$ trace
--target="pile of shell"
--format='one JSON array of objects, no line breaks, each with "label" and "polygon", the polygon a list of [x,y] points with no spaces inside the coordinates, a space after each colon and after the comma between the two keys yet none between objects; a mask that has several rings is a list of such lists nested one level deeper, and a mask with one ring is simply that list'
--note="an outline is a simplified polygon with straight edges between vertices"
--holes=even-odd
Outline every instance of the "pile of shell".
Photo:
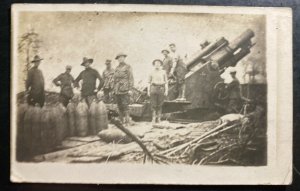
[{"label": "pile of shell", "polygon": [[65,138],[75,136],[83,137],[84,136],[97,135],[102,130],[106,129],[108,126],[108,118],[105,104],[101,101],[93,101],[89,108],[84,99],[78,103],[76,101],[72,101],[65,107],[60,103],[53,105],[46,104],[43,108],[36,106],[30,106],[26,104],[22,104],[18,105],[17,124],[17,160],[23,161],[29,160],[34,156],[39,154],[46,153],[56,150],[57,146],[59,146]]}]

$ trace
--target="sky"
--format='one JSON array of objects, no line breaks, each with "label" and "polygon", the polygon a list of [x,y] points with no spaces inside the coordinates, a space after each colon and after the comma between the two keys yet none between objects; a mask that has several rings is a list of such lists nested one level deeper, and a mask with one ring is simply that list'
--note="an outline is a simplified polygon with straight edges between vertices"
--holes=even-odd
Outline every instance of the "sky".
[{"label": "sky", "polygon": [[[52,83],[53,79],[65,70],[65,65],[69,65],[73,66],[72,75],[76,78],[84,68],[80,65],[84,57],[93,58],[94,60],[92,67],[102,73],[105,67],[104,63],[106,59],[111,59],[113,67],[116,67],[117,62],[114,58],[119,52],[123,52],[127,54],[126,62],[132,66],[135,83],[146,82],[148,78],[147,77],[152,69],[152,61],[158,58],[162,58],[161,50],[167,48],[169,43],[175,43],[181,55],[186,55],[190,57],[200,49],[200,43],[206,40],[214,42],[221,37],[225,37],[229,42],[233,40],[247,29],[252,29],[255,34],[253,40],[257,44],[251,49],[251,53],[237,66],[238,76],[241,80],[244,72],[243,66],[250,62],[258,63],[260,70],[264,70],[265,66],[265,16],[253,15],[205,14],[197,13],[149,13],[93,12],[22,12],[19,16],[19,24],[18,28],[19,36],[31,30],[39,34],[39,37],[42,42],[39,51],[39,55],[44,58],[40,66],[45,78],[46,90],[59,91]],[[19,72],[21,78],[23,61],[19,55],[20,64]]]}]

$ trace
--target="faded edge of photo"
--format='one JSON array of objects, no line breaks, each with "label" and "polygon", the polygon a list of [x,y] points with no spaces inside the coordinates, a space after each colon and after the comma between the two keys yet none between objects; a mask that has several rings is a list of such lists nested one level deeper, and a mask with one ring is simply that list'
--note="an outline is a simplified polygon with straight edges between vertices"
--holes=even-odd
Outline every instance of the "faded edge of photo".
[{"label": "faded edge of photo", "polygon": [[[291,9],[287,8],[266,8],[224,7],[192,6],[124,5],[35,5],[13,5],[12,10],[12,54],[11,66],[12,72],[11,85],[11,181],[16,182],[73,183],[122,184],[182,184],[186,185],[203,184],[208,184],[212,185],[219,184],[273,184],[277,185],[290,184],[292,180],[292,128],[293,124],[292,101],[292,17]],[[40,10],[38,11],[62,11],[66,10],[79,11],[113,11],[128,12],[132,11],[149,12],[175,12],[173,10],[183,13],[202,13],[202,12],[231,14],[232,12],[243,14],[260,14],[266,16],[266,65],[268,86],[267,87],[267,100],[268,104],[267,109],[267,119],[268,159],[267,166],[255,167],[232,167],[210,166],[199,166],[175,165],[168,166],[150,165],[108,164],[55,164],[51,163],[43,164],[26,164],[15,161],[16,139],[16,91],[18,84],[17,68],[19,65],[17,57],[18,13],[25,10],[28,11]]]}]

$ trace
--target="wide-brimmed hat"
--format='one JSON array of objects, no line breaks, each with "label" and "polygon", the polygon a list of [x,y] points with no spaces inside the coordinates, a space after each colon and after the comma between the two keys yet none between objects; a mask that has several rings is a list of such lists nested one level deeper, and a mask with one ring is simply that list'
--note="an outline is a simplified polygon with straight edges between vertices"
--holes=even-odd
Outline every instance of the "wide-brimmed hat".
[{"label": "wide-brimmed hat", "polygon": [[91,63],[89,64],[93,63],[93,59],[89,58],[91,59],[89,59],[85,57],[84,56],[83,61],[81,64],[83,66],[87,63]]},{"label": "wide-brimmed hat", "polygon": [[41,58],[37,55],[33,57],[35,58],[31,61],[32,63],[37,62],[43,60],[42,58]]},{"label": "wide-brimmed hat", "polygon": [[166,49],[164,49],[160,52],[162,53],[167,52],[169,55],[170,51]]},{"label": "wide-brimmed hat", "polygon": [[110,58],[109,60],[108,58],[105,62],[105,64],[110,64],[111,62]]},{"label": "wide-brimmed hat", "polygon": [[72,69],[72,66],[70,65],[66,65],[65,69],[66,67],[67,71],[68,69]]},{"label": "wide-brimmed hat", "polygon": [[124,53],[121,53],[117,54],[118,55],[114,58],[117,59],[122,56],[126,57],[128,56]]},{"label": "wide-brimmed hat", "polygon": [[161,65],[163,65],[163,62],[159,59],[155,59],[154,61],[153,59],[152,65],[154,65],[156,61],[160,62]]},{"label": "wide-brimmed hat", "polygon": [[234,68],[230,68],[229,73],[232,74],[236,74],[236,69]]},{"label": "wide-brimmed hat", "polygon": [[176,46],[175,43],[170,43],[169,46]]}]

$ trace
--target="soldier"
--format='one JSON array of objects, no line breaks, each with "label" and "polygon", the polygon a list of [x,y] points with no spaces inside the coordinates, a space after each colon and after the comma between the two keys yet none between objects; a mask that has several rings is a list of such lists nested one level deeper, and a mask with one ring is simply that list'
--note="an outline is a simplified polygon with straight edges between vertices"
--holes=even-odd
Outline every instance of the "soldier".
[{"label": "soldier", "polygon": [[118,106],[120,119],[123,123],[124,121],[124,116],[125,118],[125,124],[128,125],[130,121],[129,112],[130,92],[133,87],[134,83],[133,77],[132,70],[131,66],[125,63],[125,59],[127,55],[123,53],[119,53],[116,57],[115,59],[117,59],[119,63],[115,70],[114,77],[114,88],[115,100]]},{"label": "soldier", "polygon": [[74,83],[74,79],[72,75],[70,73],[72,69],[72,66],[68,65],[66,67],[66,71],[58,76],[53,80],[53,82],[56,86],[60,86],[61,87],[60,98],[60,102],[66,107],[70,100],[73,96],[74,95],[73,90],[72,84]]},{"label": "soldier", "polygon": [[173,43],[169,45],[171,52],[171,56],[173,60],[173,64],[171,69],[170,74],[175,76],[176,82],[176,87],[178,94],[178,98],[175,100],[181,101],[185,101],[185,76],[187,72],[187,69],[182,57],[176,52],[176,45]]},{"label": "soldier", "polygon": [[[82,63],[80,64],[85,67],[85,70],[81,72],[77,78],[76,78],[74,83],[77,88],[79,88],[79,81],[81,81],[82,80],[81,97],[86,100],[87,103],[90,107],[90,105],[94,99],[96,99],[97,92],[101,89],[103,85],[103,81],[101,76],[100,75],[97,70],[93,69],[90,65],[93,63],[93,59],[87,59],[85,56]],[[99,85],[97,89],[96,87],[96,83],[97,79],[99,80]]]},{"label": "soldier", "polygon": [[170,73],[173,63],[172,59],[169,55],[170,51],[169,53],[169,50],[165,49],[160,52],[164,55],[163,63],[163,66],[162,66],[164,70],[165,70],[168,77],[169,77]]},{"label": "soldier", "polygon": [[114,81],[113,83],[114,70],[111,66],[111,60],[106,60],[105,65],[106,63],[106,68],[103,72],[103,74],[102,76],[104,80],[103,90],[104,96],[104,102],[106,103],[110,103],[112,101],[112,97],[111,94],[113,90]]},{"label": "soldier", "polygon": [[168,82],[166,73],[162,68],[163,63],[161,60],[157,59],[153,61],[154,71],[150,74],[149,78],[148,95],[150,97],[150,101],[152,110],[152,123],[160,122],[161,119],[162,107],[165,98],[168,94]]},{"label": "soldier", "polygon": [[230,73],[232,80],[226,87],[229,94],[229,101],[227,109],[228,114],[229,113],[239,113],[240,104],[241,100],[240,87],[240,83],[238,79],[236,77],[236,70],[232,68],[230,72]]},{"label": "soldier", "polygon": [[29,105],[34,105],[38,103],[41,106],[39,107],[43,107],[45,100],[44,83],[44,79],[42,71],[39,69],[38,68],[40,64],[42,59],[37,54],[31,62],[35,65],[28,71],[28,74],[26,82],[26,90],[28,93],[27,101]]}]

